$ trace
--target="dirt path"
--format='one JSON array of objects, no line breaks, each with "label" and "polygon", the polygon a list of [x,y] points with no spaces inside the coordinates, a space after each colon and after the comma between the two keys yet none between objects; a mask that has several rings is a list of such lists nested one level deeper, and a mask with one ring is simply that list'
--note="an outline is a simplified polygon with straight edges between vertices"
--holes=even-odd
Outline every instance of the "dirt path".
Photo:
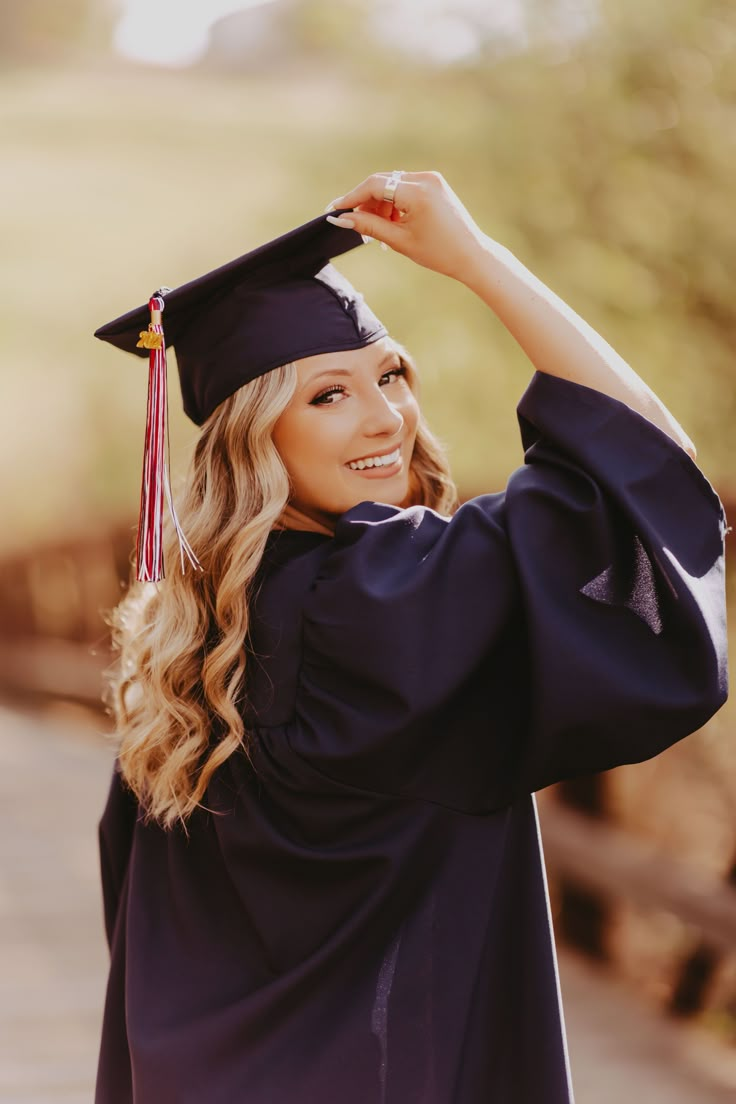
[{"label": "dirt path", "polygon": [[[0,1104],[91,1104],[106,966],[97,880],[96,822],[104,802],[112,755],[88,717],[68,710],[41,717],[0,707],[0,1030]],[[628,993],[566,953],[561,958],[561,972],[577,1104],[621,1104],[628,1099],[656,1104],[732,1104],[736,1096],[736,1057],[689,1031],[683,1032],[650,1016]]]}]

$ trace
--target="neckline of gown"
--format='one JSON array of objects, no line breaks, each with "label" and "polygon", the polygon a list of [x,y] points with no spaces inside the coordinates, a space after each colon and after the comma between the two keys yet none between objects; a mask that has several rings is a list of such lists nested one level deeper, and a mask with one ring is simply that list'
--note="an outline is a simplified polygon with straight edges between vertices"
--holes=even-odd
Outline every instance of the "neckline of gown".
[{"label": "neckline of gown", "polygon": [[286,528],[282,529],[272,529],[269,534],[262,559],[270,565],[276,566],[286,562],[294,556],[308,551],[326,541],[331,541],[334,537],[314,531]]}]

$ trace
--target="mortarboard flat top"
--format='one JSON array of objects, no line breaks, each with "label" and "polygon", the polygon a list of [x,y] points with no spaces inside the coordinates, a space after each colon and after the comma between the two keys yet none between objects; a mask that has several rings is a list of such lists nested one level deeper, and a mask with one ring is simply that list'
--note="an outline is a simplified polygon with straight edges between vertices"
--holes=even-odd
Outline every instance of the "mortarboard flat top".
[{"label": "mortarboard flat top", "polygon": [[[351,284],[330,264],[330,260],[362,244],[363,238],[356,231],[333,226],[323,215],[176,289],[160,289],[164,304],[163,323],[166,345],[175,347],[185,413],[200,426],[222,401],[245,383],[285,363],[316,354],[364,347],[386,335],[386,330]],[[151,314],[147,303],[96,329],[95,336],[126,351],[147,357],[149,351],[136,347],[140,332],[147,328]]]}]

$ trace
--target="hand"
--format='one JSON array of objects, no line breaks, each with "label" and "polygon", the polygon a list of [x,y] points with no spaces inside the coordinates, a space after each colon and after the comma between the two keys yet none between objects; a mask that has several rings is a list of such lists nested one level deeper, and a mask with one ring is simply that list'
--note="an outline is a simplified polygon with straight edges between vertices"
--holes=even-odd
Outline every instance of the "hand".
[{"label": "hand", "polygon": [[335,218],[328,215],[329,221],[372,237],[427,268],[465,282],[482,249],[484,235],[461,202],[441,175],[436,172],[402,173],[392,204],[383,200],[383,193],[390,173],[375,173],[351,191],[331,202],[333,209],[352,208],[351,213]]}]

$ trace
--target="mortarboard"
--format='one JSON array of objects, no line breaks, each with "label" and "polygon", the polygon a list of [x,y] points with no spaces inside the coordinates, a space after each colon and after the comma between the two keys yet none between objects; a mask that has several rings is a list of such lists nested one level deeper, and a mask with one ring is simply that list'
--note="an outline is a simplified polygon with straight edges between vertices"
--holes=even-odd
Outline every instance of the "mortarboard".
[{"label": "mortarboard", "polygon": [[333,226],[323,215],[198,278],[173,289],[161,288],[143,305],[96,329],[95,336],[131,353],[149,357],[149,384],[143,479],[137,545],[138,579],[154,581],[164,577],[161,532],[165,495],[179,539],[183,570],[185,554],[194,566],[199,565],[180,528],[174,509],[169,482],[165,346],[175,347],[184,409],[189,418],[200,426],[223,400],[249,381],[281,365],[316,354],[360,348],[386,335],[386,330],[351,284],[330,264],[330,260],[362,244],[359,232]]}]

